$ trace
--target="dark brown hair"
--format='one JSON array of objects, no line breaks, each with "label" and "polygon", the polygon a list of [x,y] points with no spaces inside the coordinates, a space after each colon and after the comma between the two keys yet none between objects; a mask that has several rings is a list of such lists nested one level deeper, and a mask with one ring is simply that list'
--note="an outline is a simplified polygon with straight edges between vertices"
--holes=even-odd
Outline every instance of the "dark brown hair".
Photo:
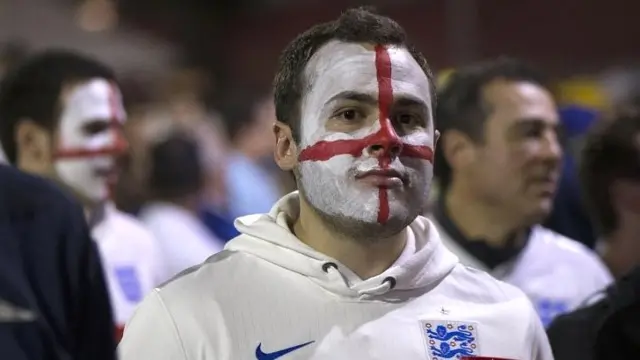
[{"label": "dark brown hair", "polygon": [[580,170],[580,176],[585,200],[597,226],[602,235],[607,235],[616,230],[618,223],[618,217],[610,196],[611,187],[616,180],[627,179],[640,182],[640,111],[636,109],[628,109],[618,113],[610,119],[600,120],[588,134],[585,143]]}]

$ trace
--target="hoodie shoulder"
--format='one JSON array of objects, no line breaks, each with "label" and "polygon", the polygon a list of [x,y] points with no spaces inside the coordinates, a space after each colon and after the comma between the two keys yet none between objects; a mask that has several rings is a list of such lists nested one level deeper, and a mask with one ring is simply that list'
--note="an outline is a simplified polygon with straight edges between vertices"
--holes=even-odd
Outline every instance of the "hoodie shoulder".
[{"label": "hoodie shoulder", "polygon": [[235,251],[223,250],[211,256],[201,264],[195,265],[180,272],[156,288],[162,294],[170,294],[174,292],[176,288],[183,290],[197,289],[200,281],[203,281],[205,276],[207,280],[215,282],[216,275],[220,273],[227,273],[230,261],[234,261],[237,257],[242,255]]}]

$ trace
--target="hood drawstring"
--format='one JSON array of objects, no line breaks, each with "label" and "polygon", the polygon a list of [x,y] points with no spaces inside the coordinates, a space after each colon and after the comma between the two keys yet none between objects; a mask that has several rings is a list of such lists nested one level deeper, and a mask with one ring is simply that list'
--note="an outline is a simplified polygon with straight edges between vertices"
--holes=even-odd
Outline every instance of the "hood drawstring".
[{"label": "hood drawstring", "polygon": [[359,291],[359,296],[368,295],[382,295],[394,289],[396,285],[396,280],[394,277],[388,276],[381,283],[381,284],[373,288],[368,289]]},{"label": "hood drawstring", "polygon": [[330,268],[334,268],[335,270],[339,270],[337,264],[336,264],[332,262],[327,262],[322,265],[322,270],[326,273],[328,273]]},{"label": "hood drawstring", "polygon": [[[395,277],[389,276],[384,278],[381,283],[377,286],[369,289],[357,291],[359,296],[374,295],[382,295],[395,288],[397,282]],[[347,279],[344,278],[340,272],[337,264],[333,262],[325,262],[322,266],[323,271],[328,274],[335,271],[346,281]]]},{"label": "hood drawstring", "polygon": [[382,283],[388,283],[390,287],[389,290],[391,290],[395,288],[396,284],[396,279],[393,277],[389,276],[384,279]]}]

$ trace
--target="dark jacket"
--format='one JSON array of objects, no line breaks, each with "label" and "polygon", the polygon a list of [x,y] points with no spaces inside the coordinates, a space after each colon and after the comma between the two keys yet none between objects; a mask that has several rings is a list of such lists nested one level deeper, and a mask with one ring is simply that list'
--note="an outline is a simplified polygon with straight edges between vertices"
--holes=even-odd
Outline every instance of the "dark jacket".
[{"label": "dark jacket", "polygon": [[551,325],[548,330],[548,334],[554,354],[556,360],[598,360],[621,359],[640,359],[640,266],[630,274],[609,288],[604,293],[604,298],[590,306],[558,317]]},{"label": "dark jacket", "polygon": [[113,360],[115,356],[114,329],[109,301],[100,261],[95,244],[91,239],[81,208],[53,184],[43,179],[22,173],[13,168],[0,165],[0,359],[15,360],[81,360]]}]

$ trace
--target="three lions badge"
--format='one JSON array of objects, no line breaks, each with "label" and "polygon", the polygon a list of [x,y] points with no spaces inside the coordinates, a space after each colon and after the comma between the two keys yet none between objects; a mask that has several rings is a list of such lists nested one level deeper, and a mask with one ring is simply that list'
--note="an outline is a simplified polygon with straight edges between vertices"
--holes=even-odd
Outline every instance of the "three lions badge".
[{"label": "three lions badge", "polygon": [[472,322],[447,321],[443,320],[427,320],[421,322],[423,335],[427,343],[428,352],[431,360],[462,359],[466,357],[473,358],[479,354],[479,344],[478,339],[477,324]]}]

